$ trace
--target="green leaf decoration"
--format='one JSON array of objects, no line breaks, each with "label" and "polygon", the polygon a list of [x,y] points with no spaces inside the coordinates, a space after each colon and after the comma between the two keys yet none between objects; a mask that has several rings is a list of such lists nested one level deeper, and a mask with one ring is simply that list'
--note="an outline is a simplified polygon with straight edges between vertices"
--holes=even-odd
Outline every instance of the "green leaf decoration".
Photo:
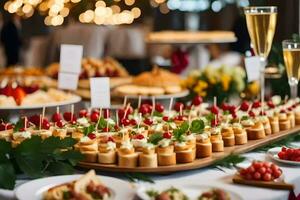
[{"label": "green leaf decoration", "polygon": [[51,174],[52,175],[70,174],[74,173],[74,171],[73,167],[69,164],[63,162],[57,161],[59,162],[53,162],[49,164],[48,169],[48,170]]},{"label": "green leaf decoration", "polygon": [[19,130],[20,129],[24,127],[24,119],[19,119],[18,121],[14,126],[14,132],[18,132]]},{"label": "green leaf decoration", "polygon": [[101,130],[102,129],[106,127],[107,125],[107,123],[105,119],[103,118],[105,117],[101,117],[99,120],[98,127],[97,128]]},{"label": "green leaf decoration", "polygon": [[151,135],[149,139],[149,143],[151,143],[155,145],[157,145],[159,141],[163,139],[163,137],[161,133],[155,133]]},{"label": "green leaf decoration", "polygon": [[84,155],[83,155],[78,151],[64,151],[61,153],[63,160],[68,160],[71,165],[74,166],[80,161],[84,159]]},{"label": "green leaf decoration", "polygon": [[204,129],[205,125],[203,121],[198,119],[194,120],[193,120],[191,124],[190,131],[193,133],[202,133]]},{"label": "green leaf decoration", "polygon": [[15,171],[13,166],[12,163],[8,162],[6,163],[0,163],[0,188],[6,189],[10,189],[10,190],[14,189],[16,178]]},{"label": "green leaf decoration", "polygon": [[23,156],[18,154],[17,156],[16,154],[16,161],[21,171],[27,175],[32,178],[38,178],[42,176],[43,176],[43,168],[44,170],[42,159],[37,156],[33,157],[29,156]]},{"label": "green leaf decoration", "polygon": [[157,112],[159,111],[154,111],[153,116],[159,117],[163,117],[163,113]]},{"label": "green leaf decoration", "polygon": [[188,131],[189,127],[189,126],[188,122],[184,122],[179,128],[174,130],[173,133],[175,140],[179,142],[183,142],[184,140],[184,139],[183,135]]},{"label": "green leaf decoration", "polygon": [[11,143],[4,140],[0,140],[0,155],[3,155],[10,154],[12,151]]},{"label": "green leaf decoration", "polygon": [[246,158],[240,155],[234,154],[230,154],[230,155],[220,160],[216,161],[213,165],[215,167],[222,166],[220,167],[231,168],[236,167],[237,164],[242,162],[247,159]]},{"label": "green leaf decoration", "polygon": [[66,137],[60,140],[60,147],[63,148],[70,148],[74,146],[77,142],[77,140],[73,138],[69,137]]},{"label": "green leaf decoration", "polygon": [[138,173],[126,173],[125,175],[129,180],[131,182],[135,182],[142,181],[144,182],[155,183],[150,177],[145,175],[146,174]]},{"label": "green leaf decoration", "polygon": [[210,122],[215,118],[214,114],[211,113],[205,116],[205,117],[208,122]]},{"label": "green leaf decoration", "polygon": [[[94,130],[95,132],[95,126],[93,125],[91,125],[87,127],[84,127],[83,133],[85,134],[83,135],[88,135],[88,134],[93,132]],[[98,126],[99,128],[99,125]]]}]

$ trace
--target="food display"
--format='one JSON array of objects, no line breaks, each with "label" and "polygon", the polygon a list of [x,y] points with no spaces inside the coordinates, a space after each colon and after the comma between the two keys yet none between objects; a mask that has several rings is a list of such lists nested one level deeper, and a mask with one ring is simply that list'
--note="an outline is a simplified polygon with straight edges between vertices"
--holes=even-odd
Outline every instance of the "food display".
[{"label": "food display", "polygon": [[274,180],[279,178],[282,174],[282,170],[276,165],[272,163],[268,162],[266,162],[254,161],[249,167],[241,169],[239,172],[239,173],[244,179],[248,180],[267,181],[274,181]]},{"label": "food display", "polygon": [[[252,140],[260,140],[270,135],[264,130],[270,130],[269,117],[291,116],[299,111],[299,99],[276,103],[271,101],[264,105],[264,113],[260,112],[261,106],[258,101],[250,102],[244,101],[239,107],[223,103],[221,107],[216,106],[206,107],[201,97],[196,97],[189,106],[177,101],[171,110],[167,110],[159,102],[154,105],[146,103],[135,109],[129,105],[117,111],[116,118],[112,117],[112,113],[108,109],[100,110],[82,110],[78,113],[67,112],[63,113],[54,113],[50,121],[45,117],[42,121],[38,115],[24,117],[30,124],[18,130],[9,131],[8,126],[3,125],[6,139],[16,145],[33,135],[40,135],[45,138],[50,136],[71,137],[79,142],[73,147],[80,151],[85,157],[84,164],[92,164],[102,166],[110,165],[121,169],[140,168],[154,169],[169,166],[175,166],[182,164],[192,164],[196,161],[200,163],[203,158],[213,157],[215,153],[224,153],[228,147],[237,149]],[[293,125],[295,117],[289,117],[289,123]],[[280,131],[285,130],[277,121]],[[276,134],[271,131],[271,135]]]},{"label": "food display", "polygon": [[285,160],[300,162],[300,148],[292,148],[282,147],[280,152],[277,154],[280,159]]},{"label": "food display", "polygon": [[132,84],[128,84],[117,87],[115,90],[116,93],[122,95],[132,95],[151,96],[155,96],[167,94],[174,94],[182,92],[183,90],[181,87],[181,78],[177,75],[166,70],[158,68],[159,67],[155,67],[149,72],[144,72],[137,76],[133,78]]},{"label": "food display", "polygon": [[[43,80],[41,79],[35,79],[31,80],[27,79],[23,79],[21,84],[16,82],[2,81],[3,84],[0,88],[0,108],[8,108],[32,107],[41,107],[49,105],[65,103],[66,102],[73,102],[78,101],[79,97],[70,93],[55,89],[51,88],[45,88],[39,80]],[[46,82],[48,79],[42,79]]]},{"label": "food display", "polygon": [[96,175],[94,170],[90,170],[89,172],[81,177],[77,180],[52,187],[45,192],[44,195],[43,200],[69,200],[73,199],[100,200],[107,200],[112,199],[111,197],[112,195],[110,189],[101,182],[101,181]]},{"label": "food display", "polygon": [[[88,79],[91,77],[126,77],[128,76],[128,72],[126,70],[119,62],[112,58],[108,57],[106,58],[101,59],[91,58],[83,58],[82,61],[82,66],[81,73],[79,78],[82,79]],[[47,67],[46,72],[47,75],[53,78],[58,78],[59,67],[59,63],[53,63]]]},{"label": "food display", "polygon": [[43,76],[44,74],[44,70],[42,68],[36,67],[29,67],[13,66],[15,67],[10,67],[2,69],[0,69],[0,77],[3,76],[9,77],[22,76]]},{"label": "food display", "polygon": [[168,199],[173,200],[187,200],[191,199],[204,200],[231,200],[230,194],[224,190],[216,188],[213,188],[207,191],[205,191],[196,198],[190,198],[189,195],[182,191],[182,189],[179,189],[175,187],[171,187],[169,188],[164,190],[160,192],[156,190],[152,189],[151,190],[147,190],[146,193],[151,200],[164,200]]}]

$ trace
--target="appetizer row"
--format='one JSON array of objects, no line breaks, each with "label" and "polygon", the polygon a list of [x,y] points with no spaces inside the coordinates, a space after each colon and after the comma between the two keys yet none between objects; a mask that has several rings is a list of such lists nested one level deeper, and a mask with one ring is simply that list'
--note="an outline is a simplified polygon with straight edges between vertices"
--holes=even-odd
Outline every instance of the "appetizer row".
[{"label": "appetizer row", "polygon": [[62,137],[74,137],[79,142],[73,147],[85,155],[85,161],[103,164],[113,164],[127,168],[140,166],[145,167],[169,166],[179,163],[191,163],[197,158],[203,158],[211,156],[213,152],[222,152],[227,147],[246,144],[250,140],[255,140],[264,138],[268,135],[291,129],[300,123],[300,111],[299,100],[279,101],[274,98],[263,105],[259,101],[249,102],[244,101],[240,106],[229,105],[224,103],[219,107],[214,104],[209,109],[202,101],[201,97],[197,97],[188,105],[178,102],[173,106],[171,102],[168,111],[160,103],[140,103],[137,109],[133,109],[128,103],[124,108],[117,111],[114,119],[108,109],[100,110],[81,110],[78,115],[71,111],[62,114],[58,111],[51,116],[51,123],[43,114],[23,118],[15,125],[3,122],[0,126],[0,138],[10,141],[14,147],[33,135],[40,135],[43,139],[52,136]]}]

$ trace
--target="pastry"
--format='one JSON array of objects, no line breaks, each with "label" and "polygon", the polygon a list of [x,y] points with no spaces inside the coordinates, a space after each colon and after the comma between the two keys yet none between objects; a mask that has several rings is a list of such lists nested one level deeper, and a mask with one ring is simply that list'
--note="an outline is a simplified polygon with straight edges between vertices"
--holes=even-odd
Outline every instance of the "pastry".
[{"label": "pastry", "polygon": [[212,145],[210,139],[210,133],[209,131],[205,131],[201,134],[197,134],[196,137],[196,156],[197,158],[201,158],[208,157],[212,155]]},{"label": "pastry", "polygon": [[144,143],[143,149],[141,154],[139,154],[139,166],[144,167],[156,167],[158,166],[158,162],[157,153],[155,153],[155,147],[154,145],[150,143],[146,143],[145,145]]},{"label": "pastry", "polygon": [[259,116],[258,119],[259,120],[261,121],[264,127],[265,135],[269,135],[272,134],[272,130],[269,119],[267,116],[263,115],[261,116]]},{"label": "pastry", "polygon": [[212,151],[215,152],[223,152],[224,150],[224,141],[223,143],[221,132],[219,127],[212,127],[210,131],[211,135],[210,139],[212,144]]},{"label": "pastry", "polygon": [[135,152],[134,148],[130,140],[126,140],[124,141],[123,141],[119,149],[118,150],[118,164],[120,167],[124,167],[129,168],[137,167],[138,161],[138,156],[139,154]]},{"label": "pastry", "polygon": [[141,134],[136,134],[138,135],[135,135],[133,139],[131,141],[135,149],[135,151],[140,152],[144,151],[143,150],[143,146],[147,143],[147,138],[145,138],[145,136]]},{"label": "pastry", "polygon": [[196,156],[196,153],[194,148],[189,145],[188,146],[186,142],[175,142],[174,147],[174,148],[176,155],[176,162],[179,163],[188,163],[193,162]]},{"label": "pastry", "polygon": [[228,125],[224,126],[222,126],[221,131],[222,139],[224,143],[225,148],[226,147],[233,146],[235,145],[235,137],[233,129]]},{"label": "pastry", "polygon": [[105,143],[100,143],[99,145],[98,152],[99,150],[98,157],[98,162],[102,164],[115,164],[117,160],[116,145],[116,144],[113,139],[113,138],[110,137]]},{"label": "pastry", "polygon": [[246,129],[247,133],[247,136],[249,140],[255,140],[264,138],[266,136],[265,133],[264,127],[262,122],[258,121],[255,121],[253,126],[250,126],[252,127]]},{"label": "pastry", "polygon": [[287,115],[287,114],[283,111],[279,113],[279,125],[280,131],[289,130],[291,127],[291,122]]},{"label": "pastry", "polygon": [[174,147],[171,143],[171,140],[165,138],[160,141],[159,141],[157,149],[158,159],[158,165],[161,166],[175,165],[176,163],[176,155],[174,152]]},{"label": "pastry", "polygon": [[273,115],[275,116],[270,116],[268,117],[269,119],[272,132],[272,134],[278,133],[280,130],[279,123],[279,119],[277,115]]},{"label": "pastry", "polygon": [[[98,145],[96,137],[94,134],[89,134],[89,138],[88,136],[83,136],[85,137],[80,138],[79,142],[76,144],[75,149],[78,149],[85,157],[84,161],[87,162],[93,162],[91,163],[97,162],[98,150]],[[94,137],[91,136],[94,135]]]},{"label": "pastry", "polygon": [[244,129],[240,123],[234,123],[232,126],[232,128],[234,133],[235,141],[235,145],[239,145],[246,144],[248,140],[247,137],[247,133],[245,129]]},{"label": "pastry", "polygon": [[296,124],[295,117],[295,115],[293,111],[289,111],[288,113],[287,111],[287,116],[290,121],[291,125],[291,128],[294,128]]}]

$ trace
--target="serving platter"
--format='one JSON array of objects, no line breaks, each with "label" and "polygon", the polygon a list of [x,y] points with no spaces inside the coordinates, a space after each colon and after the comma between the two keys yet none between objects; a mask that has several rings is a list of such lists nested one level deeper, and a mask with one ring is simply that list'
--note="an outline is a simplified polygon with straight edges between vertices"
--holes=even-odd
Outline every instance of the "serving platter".
[{"label": "serving platter", "polygon": [[[65,183],[75,180],[79,179],[82,175],[66,175],[64,176],[56,176],[45,178],[37,179],[23,184],[17,188],[16,188],[15,192],[17,199],[22,200],[42,200],[43,195],[49,188]],[[114,199],[133,199],[135,193],[133,189],[129,183],[125,181],[116,178],[104,176],[98,176],[99,178],[112,192]]]},{"label": "serving platter", "polygon": [[[137,189],[137,195],[140,199],[145,200],[153,200],[153,198],[152,198],[147,195],[147,191],[151,191],[152,190],[161,192],[172,187],[174,187],[178,189],[187,195],[190,200],[197,200],[199,196],[203,193],[208,191],[212,189],[218,189],[223,190],[212,185],[204,185],[197,183],[176,183],[176,182],[172,184],[158,183],[154,185],[146,186],[142,186]],[[242,197],[233,191],[225,190],[228,194],[231,200],[242,200]]]},{"label": "serving platter", "polygon": [[179,164],[168,166],[160,166],[152,168],[148,167],[138,167],[132,168],[120,167],[116,165],[112,165],[96,163],[80,162],[78,165],[79,167],[89,169],[93,169],[105,171],[120,172],[139,172],[143,173],[164,174],[171,173],[181,171],[196,169],[205,167],[209,166],[213,164],[217,161],[233,153],[235,154],[239,154],[247,152],[274,142],[282,139],[289,135],[296,134],[300,131],[300,125],[286,131],[281,131],[277,133],[269,135],[262,139],[256,140],[248,140],[247,144],[242,145],[238,145],[231,147],[224,147],[224,152],[213,153],[211,157],[208,157],[194,160],[193,162],[184,164]]},{"label": "serving platter", "polygon": [[280,159],[277,154],[281,151],[281,147],[277,147],[270,149],[267,151],[267,155],[272,159],[278,162],[291,165],[300,166],[300,162],[287,160]]},{"label": "serving platter", "polygon": [[23,106],[9,106],[1,107],[0,105],[0,111],[3,110],[24,110],[35,109],[39,109],[45,107],[54,107],[68,105],[77,103],[81,101],[81,97],[76,95],[72,95],[73,97],[68,100],[57,102],[50,103],[44,104],[25,105]]},{"label": "serving platter", "polygon": [[[188,90],[184,90],[178,93],[170,94],[157,95],[154,95],[155,99],[161,100],[165,100],[169,99],[168,100],[172,98],[179,98],[186,97],[189,93],[189,91]],[[140,98],[143,100],[150,100],[154,97],[152,96],[135,95],[128,95],[113,93],[112,96],[115,97],[119,97],[124,98],[125,96],[129,99],[136,99],[136,100]]]}]

